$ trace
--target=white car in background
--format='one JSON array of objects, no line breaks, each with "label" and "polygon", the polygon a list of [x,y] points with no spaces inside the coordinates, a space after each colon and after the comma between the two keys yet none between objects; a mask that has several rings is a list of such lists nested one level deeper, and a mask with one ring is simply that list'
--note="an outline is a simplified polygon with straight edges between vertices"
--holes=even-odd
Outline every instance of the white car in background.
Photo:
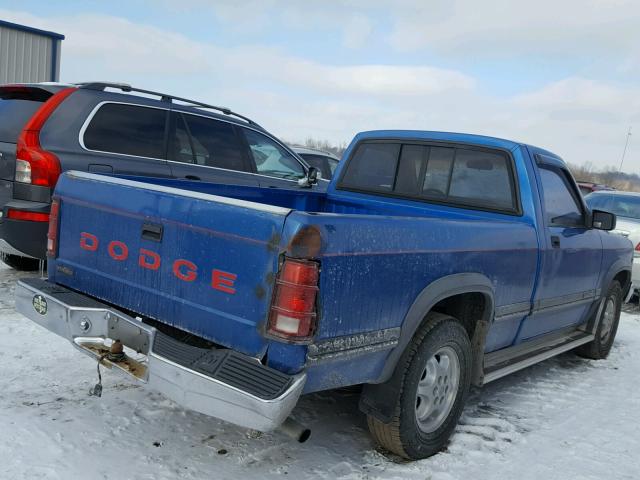
[{"label": "white car in background", "polygon": [[331,179],[340,160],[336,155],[326,151],[299,146],[294,145],[290,148],[297,154],[311,167],[315,167],[318,171],[319,175],[322,179],[329,180]]},{"label": "white car in background", "polygon": [[600,190],[592,193],[586,196],[585,200],[590,209],[595,209],[607,211],[615,214],[617,218],[616,223],[616,229],[612,232],[621,234],[627,237],[633,243],[634,249],[634,257],[632,271],[632,283],[627,300],[628,302],[632,295],[640,290],[640,193],[619,191],[614,191]]}]

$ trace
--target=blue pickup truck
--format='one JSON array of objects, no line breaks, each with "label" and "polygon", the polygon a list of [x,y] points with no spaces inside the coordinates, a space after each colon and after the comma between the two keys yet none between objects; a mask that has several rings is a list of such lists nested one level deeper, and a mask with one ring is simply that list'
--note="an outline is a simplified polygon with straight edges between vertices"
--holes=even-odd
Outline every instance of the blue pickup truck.
[{"label": "blue pickup truck", "polygon": [[416,131],[374,131],[356,135],[326,192],[215,184],[167,178],[126,178],[71,171],[62,175],[54,193],[48,236],[48,279],[23,279],[16,287],[16,308],[25,316],[69,341],[101,364],[127,374],[186,407],[254,430],[271,431],[283,425],[304,439],[309,433],[288,420],[300,395],[347,386],[361,386],[360,407],[378,444],[408,459],[424,458],[444,448],[455,427],[470,389],[569,350],[594,360],[608,356],[619,322],[621,302],[630,285],[632,246],[627,238],[608,232],[615,227],[615,215],[587,208],[563,160],[548,151],[512,141],[474,135]]}]

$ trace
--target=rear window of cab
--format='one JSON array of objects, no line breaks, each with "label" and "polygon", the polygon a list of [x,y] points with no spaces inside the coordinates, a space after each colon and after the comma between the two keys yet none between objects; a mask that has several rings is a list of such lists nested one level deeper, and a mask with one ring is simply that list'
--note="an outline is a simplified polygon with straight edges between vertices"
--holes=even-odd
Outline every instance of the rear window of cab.
[{"label": "rear window of cab", "polygon": [[506,152],[466,146],[432,145],[392,142],[364,142],[357,147],[345,169],[338,187],[340,189],[394,196],[435,203],[514,214],[519,212],[512,159]]}]

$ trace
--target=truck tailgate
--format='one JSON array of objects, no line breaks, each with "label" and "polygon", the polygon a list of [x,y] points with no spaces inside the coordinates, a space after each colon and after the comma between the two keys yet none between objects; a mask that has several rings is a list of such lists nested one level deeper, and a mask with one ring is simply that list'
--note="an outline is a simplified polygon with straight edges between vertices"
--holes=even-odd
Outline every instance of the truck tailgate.
[{"label": "truck tailgate", "polygon": [[114,305],[154,319],[250,355],[262,355],[267,343],[260,333],[268,314],[274,275],[278,268],[279,242],[288,209],[127,180],[70,171],[60,178],[55,195],[60,201],[58,256],[49,266],[49,275],[55,282],[98,298]]}]

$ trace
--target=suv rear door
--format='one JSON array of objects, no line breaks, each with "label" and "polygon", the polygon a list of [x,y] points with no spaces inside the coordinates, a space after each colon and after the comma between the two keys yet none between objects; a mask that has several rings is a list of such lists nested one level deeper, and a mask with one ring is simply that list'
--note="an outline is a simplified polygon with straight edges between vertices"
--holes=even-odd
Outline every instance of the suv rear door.
[{"label": "suv rear door", "polygon": [[[104,101],[97,105],[89,116],[80,130],[79,139],[84,152],[80,151],[77,155],[63,155],[61,159],[63,171],[73,169],[101,173],[110,173],[162,177],[171,177],[171,171],[166,160],[166,135],[169,110],[156,107],[108,101]],[[87,155],[87,150],[92,155]]]},{"label": "suv rear door", "polygon": [[174,111],[171,116],[168,150],[168,157],[172,174],[175,178],[233,185],[239,185],[258,186],[258,181],[253,172],[246,146],[240,134],[239,129],[235,124],[205,116]]}]

